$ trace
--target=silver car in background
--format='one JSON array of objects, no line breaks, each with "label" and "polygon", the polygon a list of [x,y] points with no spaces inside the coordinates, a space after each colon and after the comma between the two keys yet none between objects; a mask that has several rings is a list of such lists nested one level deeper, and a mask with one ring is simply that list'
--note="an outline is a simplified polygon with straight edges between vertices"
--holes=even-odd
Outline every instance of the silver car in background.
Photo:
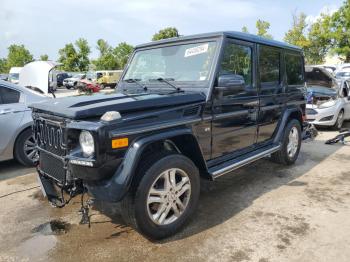
[{"label": "silver car in background", "polygon": [[31,128],[32,124],[32,118],[31,111],[28,107],[29,104],[43,100],[49,99],[49,98],[37,92],[27,88],[4,81],[0,80],[0,161],[7,160],[14,158],[22,164],[28,166],[33,165],[33,160],[36,156],[36,150]]}]

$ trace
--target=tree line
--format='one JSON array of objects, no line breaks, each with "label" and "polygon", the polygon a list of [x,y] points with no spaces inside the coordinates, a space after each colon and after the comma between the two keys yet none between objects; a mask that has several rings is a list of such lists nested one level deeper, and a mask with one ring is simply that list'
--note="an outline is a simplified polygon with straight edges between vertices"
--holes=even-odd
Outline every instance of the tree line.
[{"label": "tree line", "polygon": [[[291,27],[285,34],[284,41],[302,48],[305,54],[305,59],[308,64],[319,64],[324,62],[327,54],[338,55],[345,62],[350,62],[350,0],[345,0],[339,9],[333,13],[322,13],[316,21],[308,24],[306,14],[301,12],[293,14],[293,21]],[[123,69],[133,49],[133,46],[125,42],[120,43],[114,47],[109,44],[106,40],[99,39],[95,45],[100,55],[95,59],[90,59],[91,49],[86,39],[81,38],[72,43],[66,44],[63,48],[58,51],[59,56],[58,61],[62,64],[61,69],[67,71],[88,71],[89,69],[102,70]],[[24,45],[19,45],[13,44],[8,47],[8,54],[6,58],[0,58],[0,73],[7,73],[11,67],[18,66],[23,66],[29,62],[34,61],[34,57]],[[175,27],[169,27],[161,30],[153,35],[152,41],[173,37],[181,36]],[[271,39],[274,37],[269,33],[270,27],[270,22],[259,19],[256,23],[256,34],[260,36]],[[49,60],[48,55],[44,54],[37,60]],[[248,33],[248,29],[245,25],[241,31]]]},{"label": "tree line", "polygon": [[[95,48],[99,51],[99,56],[95,59],[90,59],[90,55],[92,50],[87,40],[83,38],[80,38],[73,43],[68,43],[58,51],[58,62],[62,64],[60,67],[61,70],[74,72],[79,71],[79,72],[91,70],[112,70],[123,69],[134,47],[126,42],[122,42],[113,48],[106,40],[100,39],[97,42]],[[8,54],[6,58],[0,58],[0,73],[8,73],[11,67],[21,67],[30,62],[37,60],[48,61],[49,59],[48,55],[46,54],[41,55],[38,59],[34,59],[34,57],[24,45],[11,44],[8,48]],[[173,37],[178,37],[179,35],[178,30],[172,26],[161,30],[153,35],[152,41]]]}]

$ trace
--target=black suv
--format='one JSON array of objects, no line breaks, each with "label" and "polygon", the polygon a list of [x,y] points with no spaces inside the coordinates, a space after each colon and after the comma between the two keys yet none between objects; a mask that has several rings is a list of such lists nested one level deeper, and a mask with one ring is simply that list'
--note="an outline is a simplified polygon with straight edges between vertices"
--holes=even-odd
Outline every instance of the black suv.
[{"label": "black suv", "polygon": [[33,105],[34,133],[39,148],[39,159],[37,167],[43,191],[51,203],[57,206],[63,206],[75,195],[86,192],[96,201],[121,202],[122,214],[126,221],[147,237],[158,239],[173,235],[185,224],[196,209],[200,190],[200,178],[213,180],[240,167],[267,156],[280,163],[287,165],[293,164],[297,159],[301,144],[301,133],[305,108],[304,63],[302,51],[297,47],[247,34],[235,32],[214,33],[168,39],[137,46],[123,73],[114,93],[66,98]]}]

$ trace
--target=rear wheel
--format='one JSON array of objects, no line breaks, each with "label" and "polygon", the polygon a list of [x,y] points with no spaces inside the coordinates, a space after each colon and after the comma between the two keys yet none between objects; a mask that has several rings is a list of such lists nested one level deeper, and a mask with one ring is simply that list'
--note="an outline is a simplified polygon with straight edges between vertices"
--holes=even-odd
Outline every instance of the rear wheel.
[{"label": "rear wheel", "polygon": [[198,202],[200,185],[198,170],[191,160],[182,155],[163,153],[148,158],[141,166],[137,175],[138,181],[131,191],[122,201],[122,214],[125,221],[145,236],[152,239],[160,239],[171,236],[180,230],[186,223],[195,210]]},{"label": "rear wheel", "polygon": [[103,84],[98,85],[100,86],[100,89],[105,89],[105,85]]},{"label": "rear wheel", "polygon": [[298,156],[300,150],[301,144],[301,127],[299,121],[295,119],[292,119],[287,125],[283,136],[281,148],[279,151],[272,154],[272,160],[275,162],[286,165],[290,165],[294,163],[296,160]]},{"label": "rear wheel", "polygon": [[28,166],[32,166],[34,165],[34,161],[37,157],[37,150],[35,146],[35,141],[31,129],[27,129],[20,134],[16,141],[15,146],[15,152],[14,150],[15,159],[23,165]]}]

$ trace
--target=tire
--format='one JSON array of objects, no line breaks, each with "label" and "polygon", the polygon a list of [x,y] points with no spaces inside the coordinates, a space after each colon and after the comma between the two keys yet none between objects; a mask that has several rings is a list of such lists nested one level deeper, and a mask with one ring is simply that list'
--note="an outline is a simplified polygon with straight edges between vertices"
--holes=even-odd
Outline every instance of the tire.
[{"label": "tire", "polygon": [[[289,165],[294,164],[294,163],[298,157],[301,145],[301,137],[302,135],[300,123],[298,120],[294,119],[291,119],[286,126],[282,141],[281,149],[278,151],[272,154],[271,158],[274,162],[285,165]],[[290,150],[289,143],[289,138],[292,131],[293,129],[293,132],[297,132],[297,137],[295,138],[295,142],[293,148],[293,150]]]},{"label": "tire", "polygon": [[342,127],[344,120],[344,111],[345,110],[341,109],[337,117],[336,123],[334,124],[333,129],[336,130],[340,130]]},{"label": "tire", "polygon": [[[140,165],[131,189],[121,202],[122,211],[122,215],[126,223],[130,225],[139,232],[148,238],[158,240],[174,235],[187,223],[197,207],[200,189],[200,183],[199,172],[197,168],[190,159],[182,155],[163,152],[151,156],[145,159]],[[181,202],[184,207],[183,211],[173,198],[178,191],[169,191],[163,195],[164,202],[154,202],[150,203],[146,202],[150,199],[150,190],[151,188],[158,192],[164,192],[166,183],[164,178],[164,188],[158,191],[153,187],[162,184],[162,177],[167,176],[169,170],[176,170],[176,185],[186,182],[183,186],[180,186],[181,190],[179,188],[175,189],[181,191],[186,188],[188,190],[183,193]],[[176,208],[181,214],[176,217],[173,206],[175,204]],[[178,172],[180,172],[183,176],[179,182]],[[162,199],[160,195],[152,198]],[[175,202],[169,204],[170,200]],[[183,178],[187,176],[188,180]]]},{"label": "tire", "polygon": [[103,84],[98,85],[100,86],[100,89],[105,89],[105,85]]},{"label": "tire", "polygon": [[33,160],[37,155],[37,150],[33,148],[35,144],[31,129],[25,129],[17,138],[15,144],[14,151],[14,155],[16,160],[23,165],[28,166],[34,166],[34,164]]},{"label": "tire", "polygon": [[65,85],[66,89],[70,90],[72,88],[70,86],[66,85],[66,87]]}]

